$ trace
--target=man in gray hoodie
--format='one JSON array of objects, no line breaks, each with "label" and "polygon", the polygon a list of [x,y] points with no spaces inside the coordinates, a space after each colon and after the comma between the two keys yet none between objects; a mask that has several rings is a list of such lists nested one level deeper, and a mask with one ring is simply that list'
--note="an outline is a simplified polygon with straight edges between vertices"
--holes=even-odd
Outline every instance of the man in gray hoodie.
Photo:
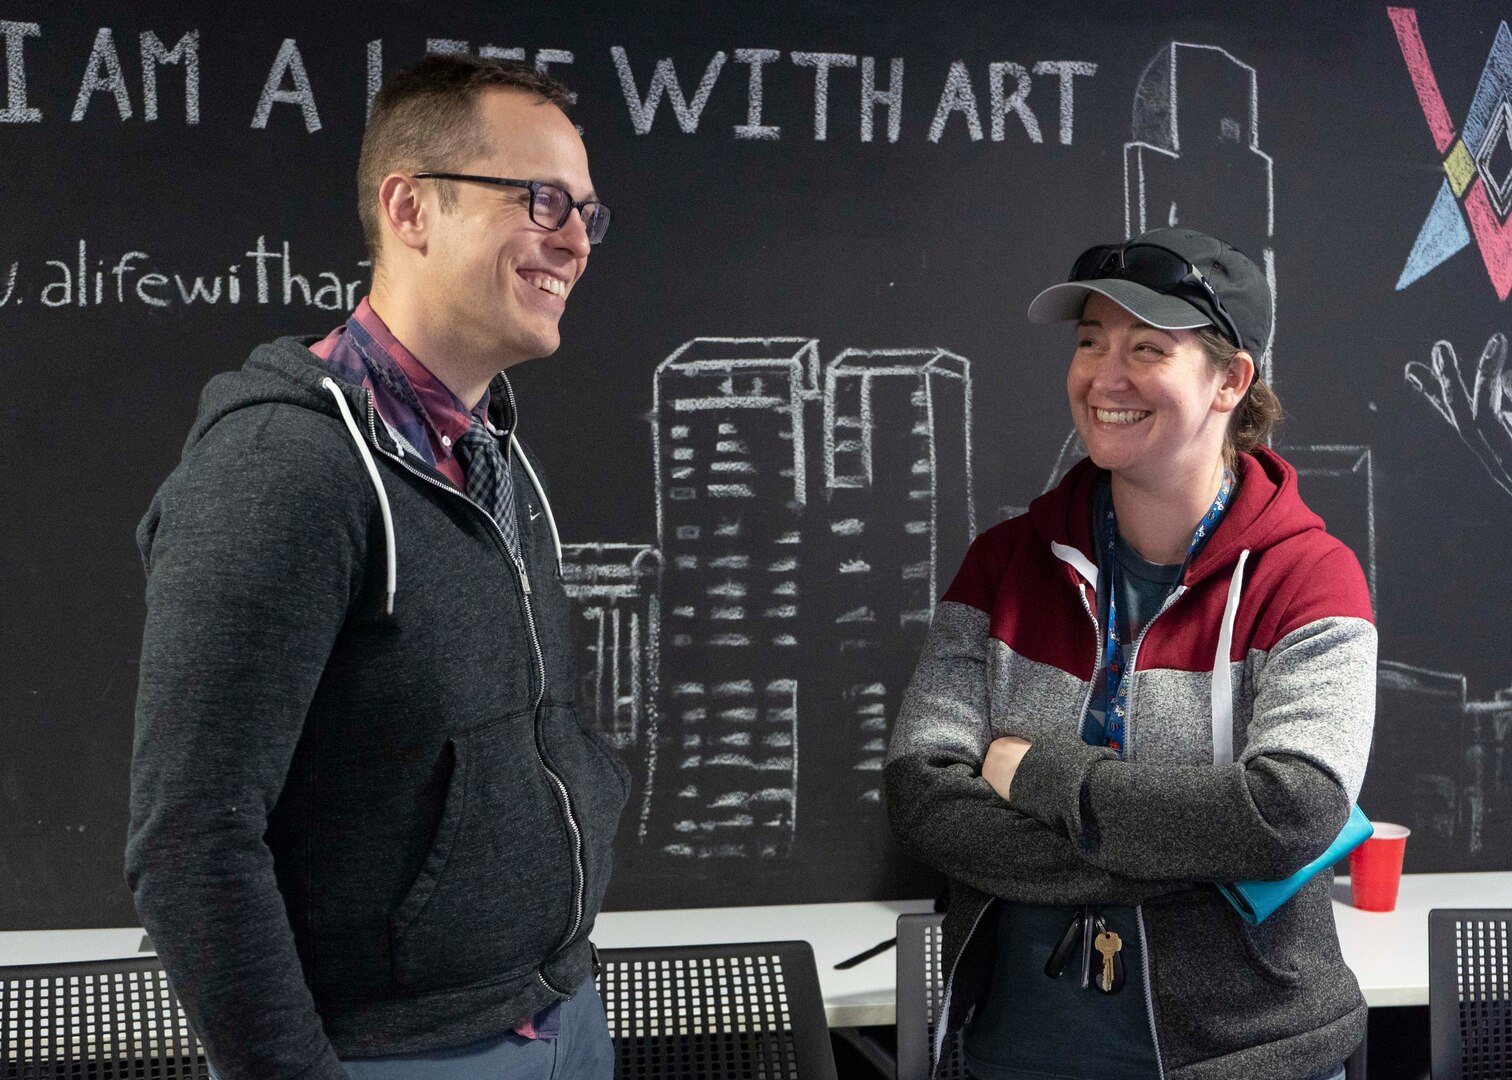
[{"label": "man in gray hoodie", "polygon": [[374,268],[373,289],[347,322],[323,339],[281,339],[256,349],[241,370],[210,381],[180,463],[158,492],[137,534],[149,580],[133,763],[127,875],[141,917],[218,1075],[226,1080],[412,1076],[611,1076],[612,1058],[588,940],[609,876],[612,841],[629,776],[573,707],[575,679],[559,541],[537,468],[518,442],[515,401],[502,369],[558,348],[558,319],[610,217],[596,197],[563,86],[522,66],[462,56],[431,56],[394,75],[376,97],[359,164],[360,211]]}]

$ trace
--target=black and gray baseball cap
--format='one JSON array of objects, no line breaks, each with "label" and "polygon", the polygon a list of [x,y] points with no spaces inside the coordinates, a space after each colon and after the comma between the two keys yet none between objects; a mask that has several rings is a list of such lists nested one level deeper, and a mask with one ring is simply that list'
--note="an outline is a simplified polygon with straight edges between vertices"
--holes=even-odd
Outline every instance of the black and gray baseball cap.
[{"label": "black and gray baseball cap", "polygon": [[1121,244],[1098,246],[1087,250],[1074,263],[1069,280],[1041,291],[1027,310],[1031,322],[1042,323],[1080,319],[1088,293],[1096,292],[1109,298],[1151,326],[1171,330],[1213,326],[1222,335],[1259,358],[1269,343],[1272,324],[1272,294],[1265,275],[1249,257],[1221,239],[1185,227],[1152,230]]}]

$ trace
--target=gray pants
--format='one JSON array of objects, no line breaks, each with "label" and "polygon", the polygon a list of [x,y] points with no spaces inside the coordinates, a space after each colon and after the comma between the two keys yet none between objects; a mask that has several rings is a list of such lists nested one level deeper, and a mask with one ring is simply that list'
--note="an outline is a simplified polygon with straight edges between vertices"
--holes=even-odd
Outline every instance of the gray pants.
[{"label": "gray pants", "polygon": [[[591,978],[562,1006],[560,1035],[555,1039],[527,1039],[512,1032],[456,1048],[387,1057],[343,1060],[343,1065],[352,1080],[552,1080],[612,1080],[614,1069],[614,1049],[608,1033],[603,1003]],[[213,1080],[220,1080],[213,1067],[209,1070]]]}]

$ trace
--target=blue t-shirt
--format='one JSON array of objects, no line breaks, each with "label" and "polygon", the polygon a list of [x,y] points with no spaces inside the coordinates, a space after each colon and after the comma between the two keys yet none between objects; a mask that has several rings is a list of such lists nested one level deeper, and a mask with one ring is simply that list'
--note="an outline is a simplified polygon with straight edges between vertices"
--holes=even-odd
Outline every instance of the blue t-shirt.
[{"label": "blue t-shirt", "polygon": [[[1143,965],[1136,912],[1130,907],[1104,906],[1099,909],[1109,929],[1121,936],[1125,986],[1113,995],[1080,985],[1080,946],[1060,978],[1052,979],[1044,974],[1044,965],[1078,908],[1001,902],[995,970],[986,996],[979,1002],[963,1036],[968,1069],[983,1080],[1146,1080],[1159,1074],[1144,986]],[[1178,582],[1181,566],[1148,563],[1119,538],[1115,538],[1120,633],[1127,657],[1144,626],[1157,614]],[[1093,516],[1101,583],[1109,580],[1106,524],[1110,490],[1105,482],[1094,491]],[[1083,727],[1083,738],[1096,746],[1104,743],[1102,693],[1094,692]],[[1107,589],[1099,589],[1099,625],[1107,627]],[[1104,685],[1101,670],[1094,676],[1098,690]]]}]

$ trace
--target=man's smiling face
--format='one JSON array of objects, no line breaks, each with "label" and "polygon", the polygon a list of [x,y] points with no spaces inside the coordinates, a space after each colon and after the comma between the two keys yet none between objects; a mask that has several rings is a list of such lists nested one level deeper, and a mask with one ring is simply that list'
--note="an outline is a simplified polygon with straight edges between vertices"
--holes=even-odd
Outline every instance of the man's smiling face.
[{"label": "man's smiling face", "polygon": [[[456,200],[449,209],[440,211],[434,191],[426,197],[434,215],[427,242],[428,296],[446,325],[475,352],[497,358],[496,371],[519,361],[552,354],[560,344],[558,324],[572,289],[584,271],[590,248],[584,222],[575,209],[561,229],[553,231],[530,220],[531,192],[526,188],[431,180],[427,184],[454,183]],[[576,201],[594,196],[585,148],[571,121],[556,107],[527,92],[509,89],[485,91],[477,102],[478,125],[491,151],[455,170],[466,174],[544,181],[564,189]]]}]

